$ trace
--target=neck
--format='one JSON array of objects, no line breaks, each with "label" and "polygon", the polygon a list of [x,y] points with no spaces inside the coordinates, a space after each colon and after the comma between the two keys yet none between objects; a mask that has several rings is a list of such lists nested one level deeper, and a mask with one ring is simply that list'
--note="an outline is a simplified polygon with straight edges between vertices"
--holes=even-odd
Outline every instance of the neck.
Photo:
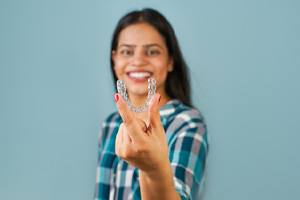
[{"label": "neck", "polygon": [[[132,94],[128,94],[130,100],[134,106],[141,106],[146,102],[147,96],[148,95],[140,95]],[[170,99],[165,92],[166,91],[160,90],[158,90],[157,93],[159,93],[161,96],[159,104],[159,108],[160,108],[166,104]],[[148,124],[148,113],[146,112],[143,112],[139,113],[135,113],[135,115],[139,118],[143,120]]]},{"label": "neck", "polygon": [[[141,106],[146,102],[147,98],[147,93],[146,95],[144,94],[141,95],[137,94],[128,94],[129,96],[130,101],[131,101],[134,106]],[[159,93],[161,96],[159,104],[159,108],[160,108],[166,104],[170,99],[167,94],[166,94],[164,90],[158,90],[157,93]]]}]

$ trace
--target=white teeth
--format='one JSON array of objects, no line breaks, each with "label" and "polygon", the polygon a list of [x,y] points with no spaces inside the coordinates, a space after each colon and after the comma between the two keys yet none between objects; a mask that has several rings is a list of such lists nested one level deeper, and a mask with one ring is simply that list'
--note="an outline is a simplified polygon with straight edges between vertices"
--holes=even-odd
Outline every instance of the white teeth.
[{"label": "white teeth", "polygon": [[150,77],[150,73],[148,72],[130,72],[129,75],[130,77],[135,78],[143,78]]}]

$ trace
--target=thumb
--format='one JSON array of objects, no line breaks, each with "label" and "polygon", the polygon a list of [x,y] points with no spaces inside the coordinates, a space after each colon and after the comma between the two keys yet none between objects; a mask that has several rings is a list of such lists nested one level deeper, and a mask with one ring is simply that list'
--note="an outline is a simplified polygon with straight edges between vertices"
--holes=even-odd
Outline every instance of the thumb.
[{"label": "thumb", "polygon": [[155,128],[155,127],[160,126],[161,126],[161,123],[159,109],[159,104],[161,96],[159,93],[156,93],[152,98],[150,102],[149,108],[148,111],[148,116],[151,126]]}]

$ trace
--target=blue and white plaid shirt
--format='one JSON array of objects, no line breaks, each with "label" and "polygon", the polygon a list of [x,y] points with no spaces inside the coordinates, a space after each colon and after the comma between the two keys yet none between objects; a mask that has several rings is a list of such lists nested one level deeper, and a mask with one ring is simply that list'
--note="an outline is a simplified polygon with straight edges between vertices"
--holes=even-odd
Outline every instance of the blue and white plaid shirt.
[{"label": "blue and white plaid shirt", "polygon": [[[203,189],[204,174],[208,149],[208,142],[206,125],[202,116],[197,110],[186,106],[177,100],[171,100],[160,109],[161,120],[167,137],[169,152],[169,158],[173,173],[173,178],[176,191],[179,193],[182,199],[195,199],[196,193]],[[102,125],[102,129],[99,135],[99,144],[97,168],[96,183],[94,198],[96,200],[125,200],[130,199],[137,200],[141,199],[139,180],[139,170],[118,157],[115,153],[115,141],[118,130],[122,120],[119,114],[115,111],[106,119]]]}]

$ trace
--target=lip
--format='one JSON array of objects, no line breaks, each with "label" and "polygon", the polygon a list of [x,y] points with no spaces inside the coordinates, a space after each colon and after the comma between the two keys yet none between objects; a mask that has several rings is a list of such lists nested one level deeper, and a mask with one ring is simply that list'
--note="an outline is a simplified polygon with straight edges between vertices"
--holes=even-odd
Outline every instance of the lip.
[{"label": "lip", "polygon": [[[130,70],[132,71],[127,71],[126,74],[129,79],[136,83],[145,83],[153,74],[152,72],[145,70]],[[142,78],[138,78],[132,77],[128,74],[133,73],[135,72],[139,72],[140,73],[142,72],[151,74],[148,76],[150,77]]]},{"label": "lip", "polygon": [[138,72],[142,72],[149,73],[151,77],[152,73],[153,74],[151,71],[144,70],[132,70],[124,72],[128,75],[129,73]]}]

